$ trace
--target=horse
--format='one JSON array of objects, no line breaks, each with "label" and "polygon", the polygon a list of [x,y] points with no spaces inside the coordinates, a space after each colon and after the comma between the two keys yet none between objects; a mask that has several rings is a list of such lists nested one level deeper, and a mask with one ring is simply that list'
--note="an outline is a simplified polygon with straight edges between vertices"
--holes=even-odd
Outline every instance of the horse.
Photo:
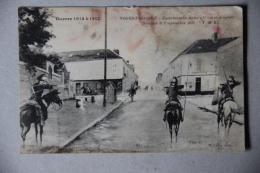
[{"label": "horse", "polygon": [[[217,116],[218,129],[219,131],[219,124],[221,120],[222,126],[226,125],[225,126],[225,130],[226,128],[228,123],[228,134],[230,129],[230,128],[233,122],[235,122],[235,118],[236,114],[240,114],[243,112],[239,110],[238,111],[238,106],[237,104],[232,97],[230,97],[223,100],[224,102],[222,107],[222,110],[219,110],[219,112],[216,112]],[[218,101],[219,103],[220,93],[218,89],[217,91],[215,91],[212,102],[212,105],[216,105],[219,104]],[[209,111],[213,113],[215,111]]]},{"label": "horse", "polygon": [[177,102],[171,101],[169,104],[171,105],[167,108],[166,115],[166,119],[168,123],[169,127],[170,136],[171,138],[171,143],[172,141],[172,126],[174,126],[174,129],[176,137],[176,144],[177,142],[177,137],[180,124],[181,120],[181,119],[178,107],[179,106]]},{"label": "horse", "polygon": [[[38,132],[38,126],[37,128],[38,124],[40,128],[40,142],[42,142],[43,126],[42,124],[41,126],[41,117],[36,115],[36,105],[30,104],[28,103],[34,99],[32,97],[27,103],[23,104],[20,108],[20,119],[21,135],[23,142],[23,146],[24,146],[26,135],[29,131],[32,123],[34,123],[35,127],[35,136],[36,142],[38,142],[37,138]],[[46,110],[47,110],[47,109],[51,103],[55,103],[59,105],[61,107],[63,103],[63,102],[58,95],[59,94],[60,94],[57,89],[55,89],[42,97],[42,98],[46,104]],[[44,120],[48,119],[47,118],[47,111],[46,112],[46,115],[44,115]]]},{"label": "horse", "polygon": [[221,120],[222,124],[223,127],[223,118],[224,120],[225,130],[228,124],[228,130],[227,130],[229,134],[229,131],[232,124],[234,121],[236,114],[240,114],[239,110],[238,112],[238,107],[236,102],[234,100],[230,99],[230,100],[225,101],[223,105],[223,110],[219,113],[217,118],[218,126],[218,131],[219,129],[219,124]]}]

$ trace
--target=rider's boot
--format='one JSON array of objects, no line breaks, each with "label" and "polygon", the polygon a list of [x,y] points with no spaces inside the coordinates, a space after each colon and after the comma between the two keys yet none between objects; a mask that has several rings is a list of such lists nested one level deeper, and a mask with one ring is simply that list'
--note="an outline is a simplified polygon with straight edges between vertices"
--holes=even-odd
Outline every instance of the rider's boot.
[{"label": "rider's boot", "polygon": [[37,108],[36,110],[37,116],[40,116],[41,120],[40,125],[44,125],[45,123],[43,115],[43,111],[42,113],[41,109]]},{"label": "rider's boot", "polygon": [[166,109],[165,111],[163,121],[166,121]]},{"label": "rider's boot", "polygon": [[182,122],[184,121],[182,114],[182,107],[179,107],[179,111],[181,123]]},{"label": "rider's boot", "polygon": [[222,106],[221,102],[218,106],[218,114],[221,114],[222,110]]}]

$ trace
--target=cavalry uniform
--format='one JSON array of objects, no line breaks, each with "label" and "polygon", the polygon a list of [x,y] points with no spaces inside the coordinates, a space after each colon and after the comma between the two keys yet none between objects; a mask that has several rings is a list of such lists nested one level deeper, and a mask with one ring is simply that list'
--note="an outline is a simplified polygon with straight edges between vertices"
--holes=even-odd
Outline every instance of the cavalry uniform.
[{"label": "cavalry uniform", "polygon": [[48,84],[47,81],[46,75],[45,74],[41,74],[43,75],[38,76],[37,80],[39,81],[33,85],[33,94],[30,99],[24,102],[20,105],[20,109],[21,109],[26,105],[32,106],[35,107],[36,112],[36,116],[40,116],[41,118],[41,125],[43,125],[45,120],[48,118],[47,109],[47,105],[43,102],[42,97],[42,96],[44,89],[52,89],[53,87],[53,86]]},{"label": "cavalry uniform", "polygon": [[234,101],[233,92],[233,88],[239,85],[240,85],[241,82],[235,81],[233,77],[230,77],[232,82],[230,85],[229,83],[221,84],[223,86],[220,88],[221,94],[221,95],[218,102],[219,104],[219,112],[223,109],[223,105],[226,101],[230,100]]},{"label": "cavalry uniform", "polygon": [[41,109],[38,109],[37,114],[38,112],[38,116],[41,116],[41,119],[42,125],[44,121],[48,118],[47,109],[47,105],[44,104],[42,98],[42,96],[44,89],[52,89],[53,87],[51,85],[47,84],[43,84],[35,83],[33,86],[35,97],[36,102],[40,105]]},{"label": "cavalry uniform", "polygon": [[184,85],[178,85],[176,84],[175,86],[171,86],[167,89],[166,93],[168,96],[168,102],[167,100],[165,108],[164,110],[165,112],[163,120],[165,121],[166,119],[166,112],[168,109],[168,108],[172,106],[171,102],[173,101],[178,103],[178,109],[180,114],[181,120],[182,122],[183,120],[182,113],[182,109],[181,104],[178,99],[178,91],[184,87]]}]

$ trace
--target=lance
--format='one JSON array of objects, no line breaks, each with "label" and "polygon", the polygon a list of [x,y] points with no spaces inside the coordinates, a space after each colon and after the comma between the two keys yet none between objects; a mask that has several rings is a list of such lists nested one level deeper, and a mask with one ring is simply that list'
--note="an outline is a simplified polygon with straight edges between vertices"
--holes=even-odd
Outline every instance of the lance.
[{"label": "lance", "polygon": [[231,91],[231,89],[229,85],[227,77],[225,71],[223,64],[221,62],[221,65],[223,69],[223,70],[227,83],[228,86],[230,91]]},{"label": "lance", "polygon": [[185,112],[186,100],[187,86],[188,79],[189,69],[190,65],[190,61],[189,60],[188,66],[187,77],[186,86],[185,97],[184,106],[183,117],[183,121],[184,119]]}]

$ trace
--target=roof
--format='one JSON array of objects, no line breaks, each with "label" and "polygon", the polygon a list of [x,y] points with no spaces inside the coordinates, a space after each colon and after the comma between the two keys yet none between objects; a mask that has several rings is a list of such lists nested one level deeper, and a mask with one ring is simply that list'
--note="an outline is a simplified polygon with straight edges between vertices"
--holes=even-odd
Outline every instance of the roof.
[{"label": "roof", "polygon": [[195,41],[193,44],[186,49],[170,62],[170,63],[172,62],[180,56],[182,55],[189,54],[203,53],[216,52],[219,48],[224,46],[229,43],[237,39],[239,37],[231,37],[227,38],[219,38],[217,42],[214,43],[212,39],[203,39]]},{"label": "roof", "polygon": [[218,39],[218,42],[214,43],[212,39],[204,39],[195,41],[194,44],[193,44],[185,50],[184,51],[182,54],[189,54],[200,53],[215,52],[221,47],[233,41],[239,37],[231,37],[229,38],[222,38]]},{"label": "roof", "polygon": [[[89,50],[75,51],[65,52],[59,53],[59,55],[62,59],[60,60],[63,62],[70,62],[87,61],[100,60],[104,59],[105,51],[105,49],[97,49],[95,50]],[[112,51],[108,49],[107,50],[107,59],[123,59],[119,55]]]}]

